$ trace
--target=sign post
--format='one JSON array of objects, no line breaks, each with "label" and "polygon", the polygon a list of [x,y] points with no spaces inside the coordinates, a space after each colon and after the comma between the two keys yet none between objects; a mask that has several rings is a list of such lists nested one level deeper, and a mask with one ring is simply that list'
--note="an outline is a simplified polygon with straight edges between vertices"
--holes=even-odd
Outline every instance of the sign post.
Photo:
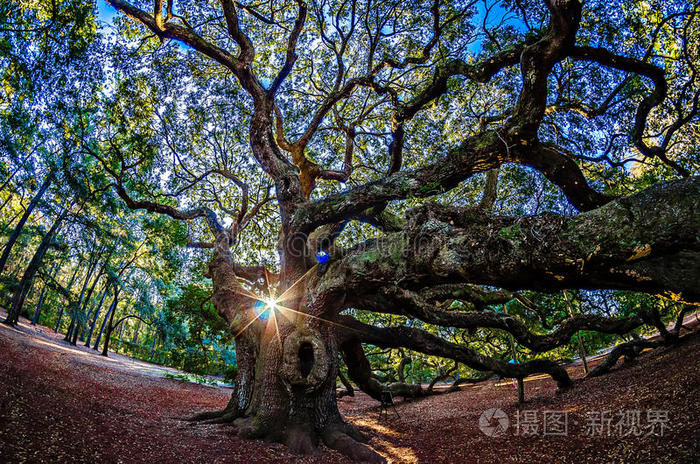
[{"label": "sign post", "polygon": [[382,391],[380,399],[381,399],[381,408],[379,418],[381,419],[383,412],[388,420],[388,410],[391,405],[392,409],[399,419],[400,416],[396,409],[391,391],[387,389]]}]

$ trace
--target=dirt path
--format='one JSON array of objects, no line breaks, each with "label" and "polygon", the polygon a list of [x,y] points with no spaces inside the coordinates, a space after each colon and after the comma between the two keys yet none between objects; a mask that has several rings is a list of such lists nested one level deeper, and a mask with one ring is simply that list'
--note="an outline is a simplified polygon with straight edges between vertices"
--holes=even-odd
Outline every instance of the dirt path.
[{"label": "dirt path", "polygon": [[[114,344],[110,343],[109,357],[95,356],[102,352],[84,346],[84,342],[78,342],[75,347],[63,340],[64,334],[55,332],[52,328],[40,325],[31,325],[30,321],[21,316],[15,328],[3,327],[28,336],[28,343],[38,346],[42,346],[50,350],[59,351],[85,357],[86,361],[100,367],[129,372],[136,372],[146,375],[161,378],[168,374],[187,374],[174,368],[159,365],[132,358],[113,352]],[[0,306],[0,320],[4,320],[7,314],[5,309]],[[210,376],[211,381],[216,382],[214,378]]]},{"label": "dirt path", "polygon": [[[606,376],[581,382],[568,392],[558,393],[551,379],[538,377],[525,381],[527,403],[519,408],[510,382],[490,381],[453,393],[405,403],[398,401],[397,410],[402,417],[379,421],[377,403],[361,393],[338,401],[344,416],[373,437],[371,445],[393,463],[509,463],[513,462],[580,463],[692,463],[700,447],[700,366],[697,361],[700,335],[695,334],[677,349],[659,349],[643,354],[633,366],[623,366]],[[61,345],[50,332],[33,333],[25,325],[16,330],[0,326],[0,463],[56,463],[92,462],[217,463],[299,462],[320,463],[346,463],[344,458],[324,448],[319,456],[301,457],[289,454],[282,445],[239,439],[233,426],[191,425],[179,419],[202,410],[221,408],[226,404],[231,389],[203,386],[161,377],[161,367],[112,355],[106,359],[89,350]],[[503,436],[489,437],[479,429],[479,419],[487,408],[500,408],[511,424]],[[545,435],[545,413],[559,412],[568,419],[566,436]],[[636,437],[637,432],[650,432],[648,413],[665,415],[663,437],[658,432]],[[619,426],[619,414],[627,411],[639,411],[640,421],[637,428]],[[610,418],[609,435],[603,430],[590,436],[594,417]],[[583,376],[579,365],[568,368],[574,379]],[[521,429],[514,429],[518,412],[521,418]]]}]

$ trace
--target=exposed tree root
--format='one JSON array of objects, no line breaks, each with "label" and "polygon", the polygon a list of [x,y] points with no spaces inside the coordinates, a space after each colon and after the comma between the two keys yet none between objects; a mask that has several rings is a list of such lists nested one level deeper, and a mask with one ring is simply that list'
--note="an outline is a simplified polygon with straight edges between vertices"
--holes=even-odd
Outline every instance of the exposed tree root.
[{"label": "exposed tree root", "polygon": [[[262,423],[255,417],[240,417],[233,421],[233,424],[238,427],[238,435],[244,438],[254,439],[269,438],[271,439],[272,431],[262,425]],[[272,440],[274,441],[280,441],[279,440]]]},{"label": "exposed tree root", "polygon": [[229,423],[236,419],[239,415],[237,413],[230,400],[230,402],[224,409],[211,411],[204,411],[196,414],[184,420],[195,423],[198,422],[209,424],[224,423]]},{"label": "exposed tree root", "polygon": [[185,419],[184,420],[191,422],[199,422],[214,419],[222,416],[225,412],[225,410],[220,410],[216,411],[203,411]]},{"label": "exposed tree root", "polygon": [[239,417],[236,413],[232,412],[228,412],[216,417],[202,422],[200,423],[207,424],[225,424],[232,423]]},{"label": "exposed tree root", "polygon": [[[285,444],[292,452],[305,455],[318,455],[319,437],[314,434],[308,426],[303,424],[288,426],[286,430],[278,432],[265,427],[254,417],[239,417],[233,412],[229,412],[225,409],[217,411],[208,411],[197,414],[186,420],[203,424],[220,424],[231,423],[238,428],[238,433],[241,437],[251,439],[264,439]],[[336,423],[327,427],[320,437],[324,444],[355,461],[376,464],[382,464],[387,461],[379,454],[366,444],[368,437],[355,427],[345,423]]]},{"label": "exposed tree root", "polygon": [[387,461],[370,447],[360,442],[357,438],[356,432],[353,432],[351,427],[346,424],[336,424],[327,428],[323,435],[323,441],[328,447],[341,453],[355,461],[364,462],[375,464],[382,464]]}]

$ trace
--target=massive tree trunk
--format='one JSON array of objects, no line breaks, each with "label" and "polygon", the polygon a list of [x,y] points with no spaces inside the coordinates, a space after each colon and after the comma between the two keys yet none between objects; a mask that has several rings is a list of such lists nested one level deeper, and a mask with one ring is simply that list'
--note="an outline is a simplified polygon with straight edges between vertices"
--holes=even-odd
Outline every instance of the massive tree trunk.
[{"label": "massive tree trunk", "polygon": [[239,424],[243,437],[267,437],[286,443],[293,451],[310,454],[321,442],[356,459],[371,462],[383,462],[383,458],[370,448],[360,443],[364,437],[343,421],[336,403],[336,380],[338,372],[338,339],[335,326],[326,320],[340,310],[344,297],[337,287],[327,293],[316,288],[319,278],[308,250],[314,254],[321,246],[297,228],[290,226],[296,202],[303,200],[302,186],[296,169],[280,151],[274,141],[271,105],[269,99],[253,116],[250,129],[251,145],[255,156],[268,172],[273,172],[282,220],[279,242],[280,272],[275,285],[269,282],[270,276],[263,270],[267,295],[255,296],[238,282],[241,273],[229,250],[229,234],[217,232],[217,243],[208,267],[214,290],[212,298],[215,308],[229,323],[236,336],[238,376],[232,399],[220,416]]},{"label": "massive tree trunk", "polygon": [[271,298],[266,294],[255,295],[242,287],[238,280],[241,272],[227,248],[216,247],[209,265],[209,271],[214,287],[213,302],[219,313],[228,320],[236,336],[238,375],[233,395],[226,409],[217,413],[199,415],[197,419],[213,419],[236,422],[245,437],[266,437],[286,443],[293,450],[306,453],[312,452],[322,439],[329,446],[339,449],[357,459],[380,463],[382,458],[369,448],[359,443],[363,436],[342,421],[336,402],[336,380],[338,372],[338,339],[335,325],[324,320],[328,314],[339,308],[338,303],[342,302],[342,295],[318,293],[315,288],[318,278],[311,265],[307,267],[307,272],[288,286],[274,288]]}]

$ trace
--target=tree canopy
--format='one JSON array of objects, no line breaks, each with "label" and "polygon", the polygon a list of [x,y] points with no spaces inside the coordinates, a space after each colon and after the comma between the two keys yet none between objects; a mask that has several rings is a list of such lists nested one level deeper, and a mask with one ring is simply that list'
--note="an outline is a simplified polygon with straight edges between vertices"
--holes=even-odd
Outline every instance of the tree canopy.
[{"label": "tree canopy", "polygon": [[[107,334],[132,315],[152,328],[151,337],[191,351],[203,346],[204,362],[191,361],[190,368],[206,372],[208,342],[232,366],[229,344],[235,342],[236,388],[227,409],[199,417],[236,422],[247,436],[277,438],[299,451],[310,451],[319,440],[357,459],[379,459],[341,419],[334,400],[338,373],[377,399],[384,388],[411,395],[426,394],[414,369],[471,375],[490,373],[519,378],[543,371],[565,389],[572,381],[558,362],[576,353],[575,340],[595,346],[681,316],[699,301],[700,89],[700,6],[688,1],[481,0],[416,2],[387,0],[235,2],[107,1],[115,15],[108,23],[96,17],[93,3],[65,0],[29,7],[14,1],[0,9],[2,201],[6,256],[20,254],[15,239],[44,250],[14,261],[5,291],[27,296],[37,268],[50,291],[65,298],[72,320],[67,337],[77,338],[99,314],[88,302],[113,295],[115,308],[106,312]],[[28,197],[42,214],[23,214]],[[128,302],[114,320],[120,293]],[[51,180],[44,191],[38,178]]]}]

